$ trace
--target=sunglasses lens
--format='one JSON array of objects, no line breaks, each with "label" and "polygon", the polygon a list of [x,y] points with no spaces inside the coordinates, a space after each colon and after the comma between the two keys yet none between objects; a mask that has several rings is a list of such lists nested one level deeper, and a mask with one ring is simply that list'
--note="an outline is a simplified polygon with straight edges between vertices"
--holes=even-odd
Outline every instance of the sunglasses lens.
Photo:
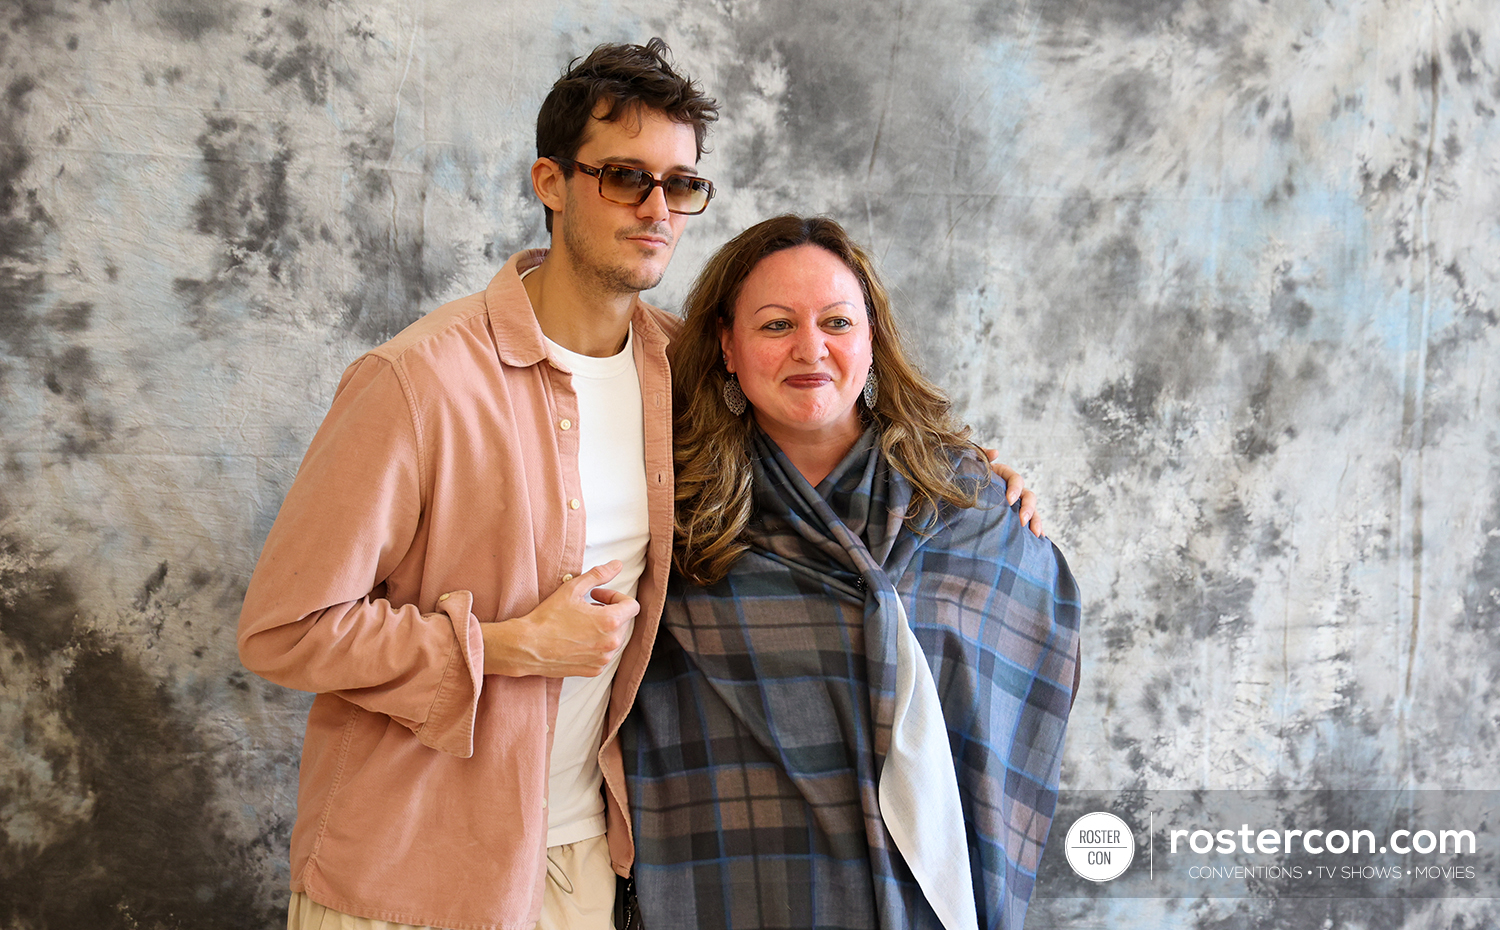
[{"label": "sunglasses lens", "polygon": [[663,181],[665,196],[668,208],[674,212],[686,214],[694,214],[702,212],[706,207],[711,196],[712,184],[704,179],[685,176],[670,176]]},{"label": "sunglasses lens", "polygon": [[650,175],[640,170],[621,166],[607,165],[601,171],[601,191],[607,198],[619,203],[634,205],[642,201],[646,192],[650,190],[652,179]]}]

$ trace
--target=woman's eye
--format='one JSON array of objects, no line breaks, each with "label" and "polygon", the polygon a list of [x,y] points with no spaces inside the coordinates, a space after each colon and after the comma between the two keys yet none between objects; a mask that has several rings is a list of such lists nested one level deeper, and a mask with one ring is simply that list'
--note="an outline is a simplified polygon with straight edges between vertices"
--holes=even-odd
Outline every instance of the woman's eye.
[{"label": "woman's eye", "polygon": [[852,322],[846,318],[834,318],[825,322],[825,326],[831,329],[840,330],[847,329],[852,326]]},{"label": "woman's eye", "polygon": [[784,320],[772,320],[765,325],[764,329],[777,332],[784,331],[790,328],[790,324]]}]

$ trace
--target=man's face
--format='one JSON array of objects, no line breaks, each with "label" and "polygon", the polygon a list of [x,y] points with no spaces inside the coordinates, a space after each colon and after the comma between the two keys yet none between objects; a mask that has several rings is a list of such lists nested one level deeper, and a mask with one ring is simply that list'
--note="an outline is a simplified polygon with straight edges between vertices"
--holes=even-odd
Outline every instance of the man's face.
[{"label": "man's face", "polygon": [[[577,272],[608,293],[633,294],[653,287],[661,280],[688,216],[668,212],[661,187],[654,188],[644,202],[635,206],[613,203],[600,196],[597,178],[576,170],[566,184],[564,208],[555,213],[554,225],[560,227],[560,242]],[[659,111],[641,109],[610,123],[591,118],[585,140],[574,157],[577,162],[594,167],[612,163],[643,169],[658,178],[671,174],[696,175],[696,140],[692,125],[673,121]]]}]

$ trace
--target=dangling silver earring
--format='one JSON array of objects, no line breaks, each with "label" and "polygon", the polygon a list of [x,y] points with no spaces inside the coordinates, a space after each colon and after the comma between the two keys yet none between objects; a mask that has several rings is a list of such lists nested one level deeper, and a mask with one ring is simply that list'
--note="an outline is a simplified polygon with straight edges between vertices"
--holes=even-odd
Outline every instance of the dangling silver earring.
[{"label": "dangling silver earring", "polygon": [[747,400],[735,373],[729,373],[729,378],[725,381],[722,393],[725,405],[733,415],[737,417],[743,414],[747,407]]},{"label": "dangling silver earring", "polygon": [[863,388],[862,395],[866,408],[873,411],[878,397],[878,386],[876,373],[872,365],[868,373],[866,383]]}]

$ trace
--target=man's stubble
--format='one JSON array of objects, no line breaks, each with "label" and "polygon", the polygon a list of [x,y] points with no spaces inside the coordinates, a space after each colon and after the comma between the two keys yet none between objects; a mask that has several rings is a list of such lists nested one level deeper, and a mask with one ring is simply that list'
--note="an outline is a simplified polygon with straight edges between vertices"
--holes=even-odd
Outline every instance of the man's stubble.
[{"label": "man's stubble", "polygon": [[[601,292],[614,295],[634,295],[657,286],[664,275],[667,262],[658,269],[642,269],[612,262],[597,250],[594,243],[581,231],[582,222],[569,222],[568,217],[580,215],[570,189],[567,208],[561,216],[563,240],[579,274]],[[636,247],[623,240],[631,236],[649,233],[664,237],[669,243],[668,249],[675,250],[675,237],[668,223],[647,223],[615,232],[613,238],[625,251]]]}]

